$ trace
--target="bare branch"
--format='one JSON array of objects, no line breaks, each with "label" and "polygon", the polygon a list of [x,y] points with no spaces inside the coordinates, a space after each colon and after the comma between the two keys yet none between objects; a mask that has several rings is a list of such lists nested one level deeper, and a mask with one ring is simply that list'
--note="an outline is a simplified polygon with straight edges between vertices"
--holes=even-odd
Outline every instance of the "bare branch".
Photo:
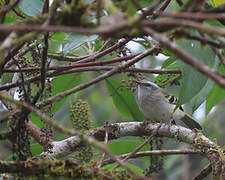
[{"label": "bare branch", "polygon": [[[184,149],[180,150],[160,150],[146,151],[138,152],[132,155],[130,154],[132,153],[124,154],[119,156],[120,159],[124,159],[128,157],[129,155],[129,158],[134,158],[147,156],[154,155],[185,155],[194,154],[198,154],[202,153],[200,151],[196,151],[191,149]],[[109,163],[113,163],[115,162],[111,159],[105,159],[102,165],[111,164]]]}]

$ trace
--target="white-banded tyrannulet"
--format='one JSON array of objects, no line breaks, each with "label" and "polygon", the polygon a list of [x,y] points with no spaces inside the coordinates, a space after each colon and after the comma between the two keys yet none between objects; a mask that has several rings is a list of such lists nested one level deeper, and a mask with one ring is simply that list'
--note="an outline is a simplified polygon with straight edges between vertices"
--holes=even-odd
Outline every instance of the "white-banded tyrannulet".
[{"label": "white-banded tyrannulet", "polygon": [[153,82],[146,80],[141,80],[143,81],[138,81],[138,86],[135,91],[135,98],[138,105],[145,115],[148,121],[153,122],[160,122],[169,123],[172,121],[182,120],[190,129],[192,129],[196,128],[201,130],[202,128],[200,124],[191,117],[191,116],[184,112],[182,108],[179,108],[174,112],[176,98],[173,96],[171,96]]}]

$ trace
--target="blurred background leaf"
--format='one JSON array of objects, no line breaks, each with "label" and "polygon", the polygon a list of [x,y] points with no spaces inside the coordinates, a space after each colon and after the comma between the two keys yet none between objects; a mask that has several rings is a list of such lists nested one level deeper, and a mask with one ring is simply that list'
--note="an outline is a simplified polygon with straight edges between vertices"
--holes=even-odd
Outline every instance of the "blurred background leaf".
[{"label": "blurred background leaf", "polygon": [[[53,88],[53,96],[57,94],[58,93],[63,92],[76,86],[81,83],[81,74],[83,73],[72,73],[70,74],[66,74],[53,78],[52,82]],[[53,105],[53,111],[52,109],[53,115],[56,111],[60,110],[59,109],[65,101],[71,97],[71,95],[66,98],[65,98],[58,102],[55,102]]]},{"label": "blurred background leaf", "polygon": [[36,16],[36,15],[41,13],[42,11],[43,6],[44,4],[44,0],[20,0],[19,4],[18,6],[23,13],[29,16]]},{"label": "blurred background leaf", "polygon": [[[201,90],[205,85],[207,81],[208,77],[197,71],[196,69],[185,63],[181,62],[182,76],[181,86],[179,94],[179,99],[177,105],[177,106],[181,106],[183,104],[187,102],[201,91]],[[215,58],[215,54],[210,47],[206,46],[201,47],[200,43],[196,41],[190,40],[187,41],[183,40],[184,41],[179,41],[178,44],[181,48],[188,52],[192,55],[197,58],[203,63],[207,65],[212,68],[215,68],[215,64],[218,64],[218,62]]]},{"label": "blurred background leaf", "polygon": [[115,106],[120,113],[124,118],[135,120],[142,121],[146,119],[143,113],[140,111],[138,106],[135,100],[133,93],[120,82],[117,81],[112,79],[113,78],[107,78],[105,81],[107,89],[110,95],[112,96],[113,102]]},{"label": "blurred background leaf", "polygon": [[[212,108],[214,106],[219,103],[219,102],[225,98],[225,89],[217,84],[216,83],[209,93],[207,98],[206,109],[206,113],[208,114]],[[219,71],[221,74],[225,74],[225,67],[224,65],[220,65],[219,70]]]},{"label": "blurred background leaf", "polygon": [[65,38],[63,44],[64,44],[62,50],[65,54],[66,54],[74,49],[75,49],[85,43],[88,42],[96,40],[98,37],[98,35],[94,35],[88,36],[76,34],[69,34],[68,37]]}]

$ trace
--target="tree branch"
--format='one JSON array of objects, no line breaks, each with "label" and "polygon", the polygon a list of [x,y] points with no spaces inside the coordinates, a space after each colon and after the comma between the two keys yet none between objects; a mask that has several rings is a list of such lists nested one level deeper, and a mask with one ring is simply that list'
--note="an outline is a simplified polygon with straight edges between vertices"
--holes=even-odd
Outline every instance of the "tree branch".
[{"label": "tree branch", "polygon": [[[200,151],[196,151],[191,149],[183,149],[181,150],[158,150],[148,151],[138,152],[133,155],[130,156],[131,153],[125,154],[120,155],[119,158],[122,159],[127,158],[125,157],[134,158],[147,156],[154,155],[185,155],[194,154],[198,154],[202,153]],[[116,161],[113,161],[113,160],[109,158],[110,159],[105,159],[103,162],[102,166],[104,166],[104,165],[113,163]]]},{"label": "tree branch", "polygon": [[149,28],[143,28],[143,30],[147,33],[153,38],[158,41],[164,46],[168,49],[172,51],[178,57],[183,61],[188,64],[189,64],[195,68],[197,70],[202,73],[206,75],[220,85],[225,88],[225,78],[223,78],[223,76],[216,71],[210,68],[206,65],[202,63],[196,58],[189,53],[180,48],[173,42],[168,38]]},{"label": "tree branch", "polygon": [[115,67],[111,70],[101,75],[96,78],[91,80],[88,82],[75,87],[75,88],[70,89],[61,93],[59,93],[54,96],[47,99],[39,104],[39,106],[44,106],[52,103],[53,102],[58,101],[71,94],[81,90],[90,86],[113,75],[131,66],[143,58],[157,51],[158,49],[159,48],[155,46],[145,51],[139,55],[135,57],[131,60],[130,61],[123,64]]},{"label": "tree branch", "polygon": [[[217,145],[202,134],[198,132],[195,132],[191,130],[181,126],[170,126],[167,124],[162,124],[162,125],[158,130],[157,135],[158,137],[162,137],[173,138],[178,140],[189,144],[196,148],[197,150],[201,151],[203,150],[198,148],[198,142],[200,141],[203,143],[207,144],[207,146],[213,148],[217,147]],[[158,127],[158,124],[146,124],[139,122],[128,122],[126,123],[118,123],[109,125],[109,135],[108,133],[109,140],[117,139],[122,137],[131,136],[150,136],[154,130]],[[62,141],[55,141],[51,144],[53,144],[53,148],[51,152],[52,153],[47,152],[43,152],[40,156],[45,156],[53,158],[59,158],[69,154],[73,152],[68,150],[72,150],[77,147],[77,144],[80,144],[81,139],[76,136],[73,136],[69,138]],[[104,126],[89,131],[87,134],[92,137],[99,141],[104,141],[105,137],[105,133]]]}]

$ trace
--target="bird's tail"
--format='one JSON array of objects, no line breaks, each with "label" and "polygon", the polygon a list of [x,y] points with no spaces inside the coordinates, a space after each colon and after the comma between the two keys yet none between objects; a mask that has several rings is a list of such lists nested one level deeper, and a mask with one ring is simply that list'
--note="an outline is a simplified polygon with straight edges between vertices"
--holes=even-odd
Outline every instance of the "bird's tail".
[{"label": "bird's tail", "polygon": [[189,115],[186,113],[184,113],[184,115],[181,119],[190,129],[194,129],[195,128],[201,130],[202,130],[202,128],[200,124]]}]

